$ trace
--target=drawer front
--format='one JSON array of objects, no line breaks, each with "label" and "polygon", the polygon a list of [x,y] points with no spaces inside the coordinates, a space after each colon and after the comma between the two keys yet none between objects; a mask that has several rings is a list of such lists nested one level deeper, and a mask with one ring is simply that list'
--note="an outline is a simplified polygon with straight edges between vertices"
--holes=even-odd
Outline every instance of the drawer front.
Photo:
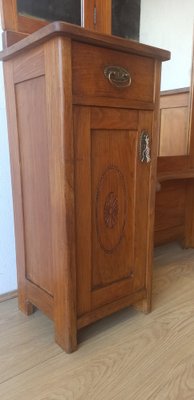
[{"label": "drawer front", "polygon": [[[73,42],[72,60],[73,66],[73,95],[78,96],[92,96],[118,98],[147,102],[153,102],[154,90],[154,60],[151,58],[135,55],[93,46],[76,42]],[[111,83],[108,78],[108,73],[105,77],[104,71],[107,66],[117,66],[123,68],[129,72],[129,85],[125,87],[121,77],[120,87],[115,86],[115,82]],[[114,76],[114,72],[109,75],[110,79]],[[128,84],[127,79],[125,84]]]}]

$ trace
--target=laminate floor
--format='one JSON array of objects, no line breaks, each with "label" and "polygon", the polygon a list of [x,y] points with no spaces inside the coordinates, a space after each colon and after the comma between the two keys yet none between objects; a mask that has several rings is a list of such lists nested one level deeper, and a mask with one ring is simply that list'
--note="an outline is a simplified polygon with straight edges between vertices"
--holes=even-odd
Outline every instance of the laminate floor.
[{"label": "laminate floor", "polygon": [[154,267],[153,312],[147,316],[131,308],[127,309],[94,324],[86,328],[79,333],[79,347],[78,351],[70,355],[65,354],[54,342],[54,336],[53,323],[39,311],[27,318],[17,310],[17,303],[15,299],[0,303],[0,400],[161,400],[194,400],[194,250],[182,250],[177,243],[169,245],[160,247],[156,251]]}]

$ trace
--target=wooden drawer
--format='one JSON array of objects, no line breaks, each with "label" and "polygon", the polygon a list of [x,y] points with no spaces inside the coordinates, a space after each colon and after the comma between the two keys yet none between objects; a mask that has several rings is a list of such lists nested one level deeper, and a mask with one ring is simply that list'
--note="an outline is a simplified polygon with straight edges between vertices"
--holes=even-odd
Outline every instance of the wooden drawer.
[{"label": "wooden drawer", "polygon": [[[91,96],[127,99],[145,102],[153,102],[154,88],[154,61],[152,58],[140,56],[102,48],[95,47],[90,45],[76,42],[73,42],[72,60],[73,68],[73,95],[78,96]],[[104,68],[107,66],[119,66],[127,69],[131,77],[131,85],[127,87],[114,87],[104,75]]]}]

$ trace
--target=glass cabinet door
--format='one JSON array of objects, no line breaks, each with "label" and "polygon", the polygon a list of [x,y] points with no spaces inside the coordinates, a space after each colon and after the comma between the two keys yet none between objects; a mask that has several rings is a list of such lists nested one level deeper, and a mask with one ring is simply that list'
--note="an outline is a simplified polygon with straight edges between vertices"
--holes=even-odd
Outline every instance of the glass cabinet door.
[{"label": "glass cabinet door", "polygon": [[17,8],[19,15],[37,18],[46,21],[55,21],[59,20],[79,25],[81,25],[81,0],[17,0]]},{"label": "glass cabinet door", "polygon": [[[82,0],[17,0],[17,10],[19,15],[25,17],[32,17],[44,21],[55,21],[59,20],[79,25],[81,25],[82,6],[83,6],[86,14],[89,14],[91,19],[95,18],[95,8],[97,11],[97,19],[102,18],[111,19],[111,13],[108,15],[103,14],[103,10],[106,14],[106,6],[105,9],[102,0],[98,4],[98,0],[91,0],[91,4],[88,0],[83,3]],[[140,10],[140,0],[112,0],[112,34],[118,36],[139,41]],[[91,8],[94,7],[94,15],[90,14]]]},{"label": "glass cabinet door", "polygon": [[112,34],[118,36],[139,41],[140,14],[140,0],[112,0]]}]

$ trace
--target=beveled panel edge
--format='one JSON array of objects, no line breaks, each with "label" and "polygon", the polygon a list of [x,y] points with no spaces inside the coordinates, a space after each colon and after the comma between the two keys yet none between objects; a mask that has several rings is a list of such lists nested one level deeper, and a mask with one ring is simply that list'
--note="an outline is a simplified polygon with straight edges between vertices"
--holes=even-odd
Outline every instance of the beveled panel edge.
[{"label": "beveled panel edge", "polygon": [[31,282],[27,279],[26,280],[26,285],[27,299],[36,307],[44,312],[50,319],[54,319],[54,301],[53,297],[44,290],[39,287]]},{"label": "beveled panel edge", "polygon": [[166,50],[161,49],[135,42],[130,40],[124,39],[110,35],[96,33],[77,26],[72,24],[57,21],[50,24],[33,33],[27,37],[7,48],[0,53],[0,60],[6,61],[21,52],[28,48],[36,47],[38,44],[42,43],[55,36],[66,36],[74,40],[92,44],[98,46],[115,49],[117,50],[149,57],[165,61],[170,59],[170,52]]},{"label": "beveled panel edge", "polygon": [[21,55],[15,59],[13,61],[13,67],[14,83],[20,83],[30,79],[38,78],[39,77],[45,75],[45,66],[44,53],[44,49],[41,47],[38,48],[33,50],[27,55]]},{"label": "beveled panel edge", "polygon": [[7,292],[3,294],[0,295],[0,303],[13,299],[18,297],[18,290],[12,290],[14,291]]},{"label": "beveled panel edge", "polygon": [[160,96],[167,96],[179,94],[189,93],[190,91],[190,87],[181,87],[183,88],[172,89],[168,90],[160,91]]},{"label": "beveled panel edge", "polygon": [[142,290],[136,292],[111,303],[112,304],[107,304],[97,309],[78,318],[77,323],[78,330],[94,322],[112,314],[122,309],[134,304],[139,301],[145,299],[147,294],[146,289],[142,289]]},{"label": "beveled panel edge", "polygon": [[94,106],[120,108],[132,109],[137,110],[137,109],[148,110],[154,110],[155,106],[153,102],[145,102],[131,99],[127,99],[107,97],[97,96],[98,95],[90,96],[82,96],[74,95],[73,98],[73,105]]}]

